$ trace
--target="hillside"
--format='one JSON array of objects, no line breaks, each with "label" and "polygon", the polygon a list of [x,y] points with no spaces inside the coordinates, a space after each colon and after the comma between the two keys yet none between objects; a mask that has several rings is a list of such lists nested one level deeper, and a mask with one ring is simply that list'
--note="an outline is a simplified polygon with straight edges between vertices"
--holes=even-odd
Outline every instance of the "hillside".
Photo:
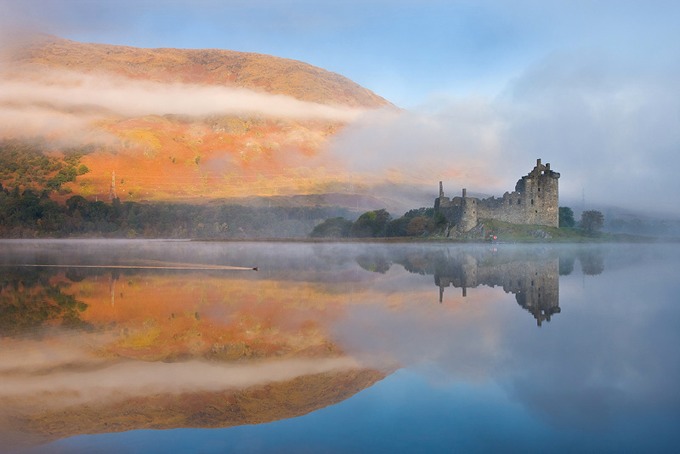
[{"label": "hillside", "polygon": [[[78,163],[90,171],[60,186],[57,200],[79,195],[92,199],[108,199],[112,194],[124,201],[202,201],[223,198],[324,193],[348,186],[349,176],[343,174],[325,149],[329,139],[365,110],[392,106],[386,100],[340,75],[298,61],[258,54],[221,50],[148,49],[98,44],[87,44],[43,35],[2,55],[0,81],[6,88],[0,98],[0,113],[10,120],[0,127],[0,139],[37,142],[43,155],[63,160],[65,150],[84,150]],[[7,188],[16,184],[17,177],[4,175],[2,182]]]},{"label": "hillside", "polygon": [[154,81],[166,83],[205,84],[253,89],[290,96],[300,100],[325,104],[334,104],[365,108],[375,108],[390,105],[387,101],[365,88],[340,75],[299,61],[261,54],[213,49],[148,49],[113,45],[82,43],[47,35],[40,35],[13,50],[6,59],[17,69],[38,71],[42,69],[66,69],[83,73],[102,72],[120,75],[128,78]]}]

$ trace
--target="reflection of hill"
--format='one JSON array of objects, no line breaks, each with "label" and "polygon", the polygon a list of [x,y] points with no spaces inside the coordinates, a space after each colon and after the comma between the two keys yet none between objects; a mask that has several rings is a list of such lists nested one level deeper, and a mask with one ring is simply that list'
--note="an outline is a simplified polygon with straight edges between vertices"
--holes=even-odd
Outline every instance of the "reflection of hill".
[{"label": "reflection of hill", "polygon": [[[0,286],[0,329],[0,337],[0,439],[23,443],[22,437],[52,439],[78,434],[187,427],[219,427],[266,422],[300,415],[340,402],[385,377],[384,372],[364,367],[346,355],[329,328],[344,313],[347,298],[341,286],[353,280],[371,280],[373,275],[357,270],[351,253],[334,254],[335,248],[305,245],[292,247],[282,245],[273,254],[269,245],[172,242],[8,242],[0,261],[5,273]],[[195,263],[219,265],[260,266],[260,271],[164,270],[21,266],[25,264],[61,265],[140,264],[150,263]]]},{"label": "reflection of hill", "polygon": [[[257,424],[295,417],[338,403],[371,386],[385,376],[382,372],[366,369],[344,369],[300,376],[284,381],[278,381],[251,387],[218,391],[201,391],[178,394],[150,393],[113,402],[101,399],[93,400],[81,405],[48,408],[30,399],[23,401],[12,415],[10,425],[14,431],[28,434],[34,441],[36,436],[47,439],[56,439],[79,434],[107,433],[146,429],[201,428],[220,428],[248,424]],[[1,426],[8,427],[4,421]]]}]

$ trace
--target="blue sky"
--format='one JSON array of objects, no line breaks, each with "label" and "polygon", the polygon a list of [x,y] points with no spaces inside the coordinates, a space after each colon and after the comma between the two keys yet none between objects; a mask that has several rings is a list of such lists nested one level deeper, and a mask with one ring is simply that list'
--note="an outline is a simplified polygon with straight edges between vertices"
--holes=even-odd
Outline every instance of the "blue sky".
[{"label": "blue sky", "polygon": [[[407,172],[410,180],[423,182],[444,179],[452,191],[465,184],[493,194],[514,187],[514,181],[530,169],[538,156],[562,173],[561,189],[564,200],[582,201],[584,195],[594,208],[608,204],[680,214],[675,197],[680,191],[675,171],[680,153],[680,2],[671,0],[571,0],[386,1],[238,0],[135,0],[0,0],[0,25],[6,30],[39,30],[75,40],[146,47],[219,48],[263,53],[301,60],[346,76],[403,108],[413,117],[356,124],[339,139],[337,147],[359,171],[379,171],[363,159],[367,139],[376,163],[394,162],[386,172]],[[445,160],[456,160],[465,166],[466,172],[434,171]],[[421,149],[405,148],[403,144],[419,144]],[[383,129],[379,135],[373,134],[378,124]],[[422,166],[424,155],[431,166]]]}]

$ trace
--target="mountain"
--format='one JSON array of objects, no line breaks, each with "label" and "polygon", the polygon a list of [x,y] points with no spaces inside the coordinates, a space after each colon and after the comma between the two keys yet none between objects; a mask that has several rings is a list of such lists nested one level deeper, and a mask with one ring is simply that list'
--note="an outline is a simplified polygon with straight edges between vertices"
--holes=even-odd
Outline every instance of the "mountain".
[{"label": "mountain", "polygon": [[261,54],[212,49],[174,49],[170,48],[150,49],[113,45],[82,43],[47,35],[39,35],[16,48],[5,59],[14,66],[37,70],[46,68],[63,69],[85,73],[102,72],[124,76],[131,79],[150,80],[165,83],[201,84],[223,86],[231,86],[265,91],[271,93],[291,96],[300,100],[325,104],[336,104],[354,107],[375,108],[390,105],[386,100],[340,75],[299,61]]},{"label": "mountain", "polygon": [[[0,127],[0,139],[34,143],[35,154],[63,162],[68,159],[79,172],[58,182],[56,199],[64,200],[74,195],[103,200],[115,196],[124,201],[201,201],[242,197],[350,192],[354,182],[343,171],[337,157],[328,152],[329,140],[363,112],[383,108],[395,108],[388,101],[342,76],[302,62],[265,55],[224,50],[152,49],[81,43],[50,36],[39,36],[3,53],[0,63],[0,82],[5,86],[0,97],[0,115],[11,120]],[[20,186],[41,189],[40,183],[20,174],[4,172],[0,177],[4,187]],[[45,165],[47,181],[65,167]]]}]

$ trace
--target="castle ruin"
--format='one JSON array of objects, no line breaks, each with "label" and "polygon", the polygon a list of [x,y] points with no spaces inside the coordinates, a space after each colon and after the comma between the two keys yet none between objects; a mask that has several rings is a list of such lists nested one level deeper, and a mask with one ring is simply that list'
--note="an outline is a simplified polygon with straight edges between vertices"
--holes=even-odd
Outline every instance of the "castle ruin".
[{"label": "castle ruin", "polygon": [[480,219],[492,219],[517,224],[530,224],[559,227],[558,181],[560,174],[551,170],[549,163],[542,164],[541,159],[537,159],[536,165],[532,171],[518,181],[513,192],[507,192],[500,198],[493,197],[482,199],[467,196],[466,189],[462,189],[462,196],[450,199],[444,196],[442,181],[439,185],[439,197],[435,199],[434,208],[436,213],[441,213],[451,225],[455,227],[458,232],[467,232],[476,226]]}]

